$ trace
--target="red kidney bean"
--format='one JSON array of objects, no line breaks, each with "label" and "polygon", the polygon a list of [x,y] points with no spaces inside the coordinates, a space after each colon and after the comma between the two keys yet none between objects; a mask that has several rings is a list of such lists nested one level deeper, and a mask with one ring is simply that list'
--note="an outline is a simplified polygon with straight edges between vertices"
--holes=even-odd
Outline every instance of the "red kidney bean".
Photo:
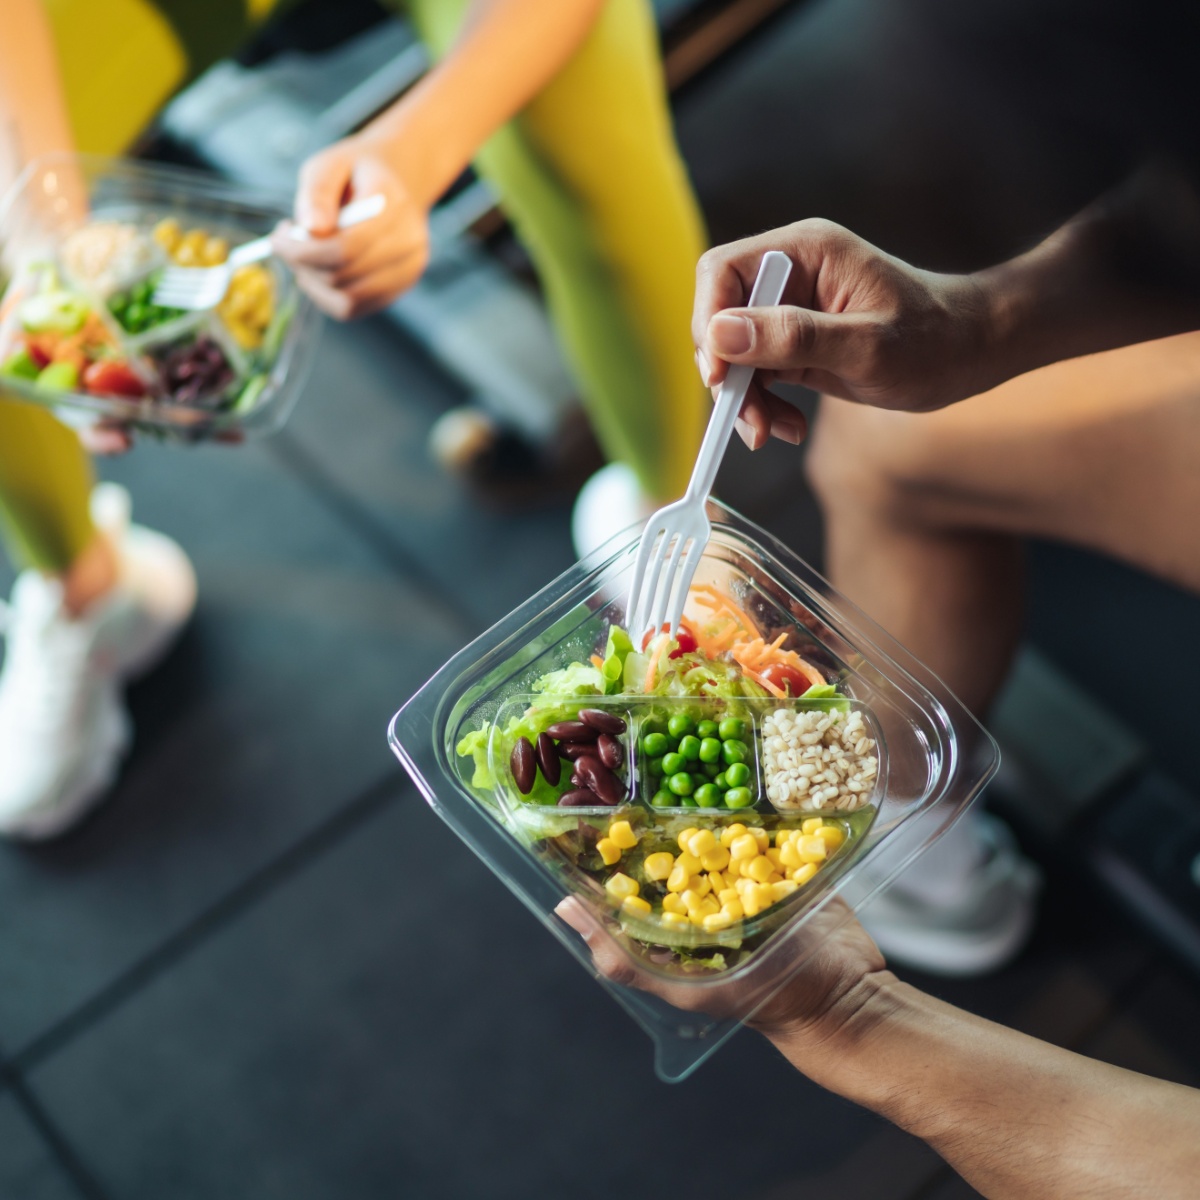
[{"label": "red kidney bean", "polygon": [[595,747],[593,743],[579,742],[559,743],[556,753],[569,760],[574,761],[583,756],[595,753]]},{"label": "red kidney bean", "polygon": [[605,802],[593,792],[585,788],[578,788],[563,794],[558,801],[558,806],[605,806]]},{"label": "red kidney bean", "polygon": [[623,749],[620,742],[612,735],[606,733],[599,736],[596,746],[600,760],[607,767],[614,770],[621,766],[624,758]]},{"label": "red kidney bean", "polygon": [[580,720],[600,733],[604,733],[612,735],[623,733],[626,729],[626,722],[616,714],[601,709],[586,709],[580,711],[578,715]]},{"label": "red kidney bean", "polygon": [[596,757],[584,756],[576,761],[574,779],[577,775],[582,785],[590,788],[608,804],[616,804],[627,798],[627,792],[624,784]]},{"label": "red kidney bean", "polygon": [[577,742],[582,741],[593,742],[597,735],[597,731],[582,721],[578,720],[572,721],[568,720],[556,723],[547,728],[546,732],[553,738],[560,741]]},{"label": "red kidney bean", "polygon": [[546,780],[552,786],[557,785],[561,776],[561,761],[558,756],[558,751],[552,738],[547,733],[540,733],[537,739],[535,750],[537,761]]},{"label": "red kidney bean", "polygon": [[523,736],[517,740],[510,757],[510,764],[513,776],[519,791],[523,794],[529,794],[536,779],[537,765],[533,746],[529,739]]}]

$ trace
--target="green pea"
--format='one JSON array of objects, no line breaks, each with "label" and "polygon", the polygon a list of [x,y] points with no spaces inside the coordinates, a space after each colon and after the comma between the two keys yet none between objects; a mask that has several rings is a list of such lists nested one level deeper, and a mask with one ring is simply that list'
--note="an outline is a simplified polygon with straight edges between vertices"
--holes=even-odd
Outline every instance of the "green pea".
[{"label": "green pea", "polygon": [[694,782],[690,774],[685,771],[680,771],[671,775],[667,782],[667,789],[677,796],[691,796],[694,790]]},{"label": "green pea", "polygon": [[661,760],[663,775],[672,776],[679,772],[683,771],[686,766],[686,760],[683,755],[677,752],[671,752],[664,755]]},{"label": "green pea", "polygon": [[719,727],[718,723],[710,720],[700,721],[697,726],[696,733],[701,739],[718,737]]},{"label": "green pea", "polygon": [[641,724],[641,731],[644,736],[653,733],[665,733],[666,729],[666,723],[659,717],[650,717],[643,720]]},{"label": "green pea", "polygon": [[713,808],[719,806],[722,794],[712,783],[706,783],[695,790],[694,795],[695,800],[700,808]]},{"label": "green pea", "polygon": [[642,745],[646,754],[655,757],[661,757],[668,749],[667,737],[662,732],[652,732],[644,737]]},{"label": "green pea", "polygon": [[647,759],[646,762],[648,773],[653,777],[660,777],[663,773],[663,765],[662,756]]},{"label": "green pea", "polygon": [[724,795],[725,804],[730,808],[737,809],[749,807],[753,802],[753,795],[748,787],[736,787],[728,790]]},{"label": "green pea", "polygon": [[147,314],[146,305],[138,301],[131,303],[126,311],[126,320],[131,325],[140,324],[145,321]]},{"label": "green pea", "polygon": [[700,758],[701,748],[701,743],[699,739],[693,735],[686,735],[681,740],[679,744],[679,753],[690,762],[694,762]]},{"label": "green pea", "polygon": [[723,792],[727,790],[731,786],[728,781],[727,772],[721,770],[713,777],[713,782],[716,787]]},{"label": "green pea", "polygon": [[742,763],[749,755],[749,749],[745,742],[737,739],[725,740],[722,746],[722,756],[726,764]]},{"label": "green pea", "polygon": [[722,752],[722,743],[716,737],[705,737],[699,744],[698,756],[703,763],[715,763],[720,760]]},{"label": "green pea", "polygon": [[709,780],[715,780],[718,775],[721,774],[721,764],[717,762],[702,763],[701,770],[704,776]]},{"label": "green pea", "polygon": [[745,762],[736,762],[726,768],[725,775],[729,786],[735,788],[743,787],[749,783],[751,776],[751,770]]},{"label": "green pea", "polygon": [[744,719],[733,717],[725,717],[719,724],[719,736],[724,740],[744,738],[746,730]]},{"label": "green pea", "polygon": [[668,730],[673,737],[682,738],[694,731],[694,723],[688,715],[683,713],[676,713],[669,718],[668,725]]},{"label": "green pea", "polygon": [[690,797],[679,798],[678,805],[679,807],[692,808],[698,808],[698,805],[694,798]]},{"label": "green pea", "polygon": [[664,790],[658,790],[651,799],[651,806],[659,808],[667,808],[677,806],[678,802],[677,798],[669,792]]}]

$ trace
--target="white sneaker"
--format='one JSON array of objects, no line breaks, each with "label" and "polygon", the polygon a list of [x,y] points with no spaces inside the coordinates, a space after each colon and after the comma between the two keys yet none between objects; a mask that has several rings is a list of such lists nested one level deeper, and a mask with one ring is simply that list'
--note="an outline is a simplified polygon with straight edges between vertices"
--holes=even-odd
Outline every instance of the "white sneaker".
[{"label": "white sneaker", "polygon": [[643,524],[658,507],[643,491],[632,469],[623,463],[611,463],[594,474],[585,482],[576,499],[572,515],[572,538],[577,557],[585,558],[615,536],[633,526]]},{"label": "white sneaker", "polygon": [[129,494],[115,485],[99,485],[92,496],[93,518],[118,550],[120,575],[115,589],[80,618],[70,620],[63,609],[61,584],[32,570],[20,574],[3,620],[8,645],[0,675],[0,834],[33,841],[63,833],[103,798],[131,741],[131,725],[121,697],[122,684],[150,667],[163,655],[195,607],[195,574],[183,550],[167,536],[129,524]]},{"label": "white sneaker", "polygon": [[[926,887],[906,887],[904,875],[884,893],[872,900],[861,914],[862,922],[889,962],[945,977],[969,977],[997,970],[1016,957],[1032,933],[1041,881],[1040,871],[1021,854],[1007,826],[991,815],[981,814],[970,822],[982,844],[979,864],[963,878],[955,897],[933,898]],[[922,859],[914,866],[919,872]]]}]

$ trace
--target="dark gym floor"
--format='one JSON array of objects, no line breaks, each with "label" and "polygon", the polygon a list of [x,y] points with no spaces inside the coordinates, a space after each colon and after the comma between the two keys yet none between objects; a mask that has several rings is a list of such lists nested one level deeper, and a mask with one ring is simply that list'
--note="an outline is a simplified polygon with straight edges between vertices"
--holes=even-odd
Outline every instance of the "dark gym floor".
[{"label": "dark gym floor", "polygon": [[[326,329],[316,371],[286,432],[239,450],[142,447],[104,472],[130,485],[140,517],[178,538],[195,560],[202,595],[196,619],[163,669],[132,691],[137,743],[110,802],[70,838],[42,848],[0,847],[0,1196],[5,1200],[354,1200],[654,1196],[684,1187],[694,1197],[942,1200],[974,1194],[920,1143],[804,1081],[755,1036],[742,1034],[682,1086],[655,1080],[648,1041],[423,804],[384,744],[387,718],[451,653],[572,562],[566,501],[513,511],[486,504],[428,462],[424,439],[436,416],[461,398],[452,384],[384,323]],[[1083,878],[1050,857],[1042,922],[1033,945],[1012,968],[981,982],[928,985],[972,1010],[1123,1065],[1200,1086],[1200,989]],[[1197,665],[1198,601],[1072,550],[1036,549],[1030,636],[1047,655],[1106,700],[1134,695],[1158,661],[1180,674]],[[824,5],[791,18],[683,102],[680,133],[720,235],[765,225],[720,167],[736,139],[735,104],[792,103],[815,44],[837,49],[836,25],[821,29]],[[819,561],[820,533],[792,451],[775,445],[753,461],[735,444],[718,489],[724,497]],[[1151,703],[1132,717],[1165,768],[1195,789],[1200,783],[1193,747],[1159,731]],[[792,167],[795,211],[855,218]],[[727,1138],[728,1153],[712,1154],[713,1134]]]}]

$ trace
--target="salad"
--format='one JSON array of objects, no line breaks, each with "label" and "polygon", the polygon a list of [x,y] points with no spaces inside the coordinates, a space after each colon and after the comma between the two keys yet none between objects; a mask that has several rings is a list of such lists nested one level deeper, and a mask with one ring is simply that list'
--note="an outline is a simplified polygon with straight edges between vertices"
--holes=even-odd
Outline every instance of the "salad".
[{"label": "salad", "polygon": [[837,681],[790,646],[800,630],[763,631],[735,601],[707,584],[690,592],[688,611],[679,628],[648,633],[637,645],[626,630],[613,624],[596,653],[548,672],[532,683],[528,694],[508,698],[493,718],[460,738],[455,750],[468,764],[471,788],[535,853],[605,910],[630,944],[652,961],[692,969],[721,970],[740,962],[846,862],[875,817],[880,776],[877,733],[869,710],[842,693]]},{"label": "salad", "polygon": [[155,304],[153,298],[159,275],[169,265],[209,267],[224,263],[230,251],[229,231],[183,227],[174,216],[153,222],[149,215],[143,220],[90,219],[59,239],[52,254],[27,258],[16,271],[0,305],[0,375],[16,386],[50,392],[185,406],[212,413],[249,412],[263,393],[295,305],[279,302],[279,285],[273,270],[259,263],[236,268],[225,297],[213,312],[188,312]]}]

